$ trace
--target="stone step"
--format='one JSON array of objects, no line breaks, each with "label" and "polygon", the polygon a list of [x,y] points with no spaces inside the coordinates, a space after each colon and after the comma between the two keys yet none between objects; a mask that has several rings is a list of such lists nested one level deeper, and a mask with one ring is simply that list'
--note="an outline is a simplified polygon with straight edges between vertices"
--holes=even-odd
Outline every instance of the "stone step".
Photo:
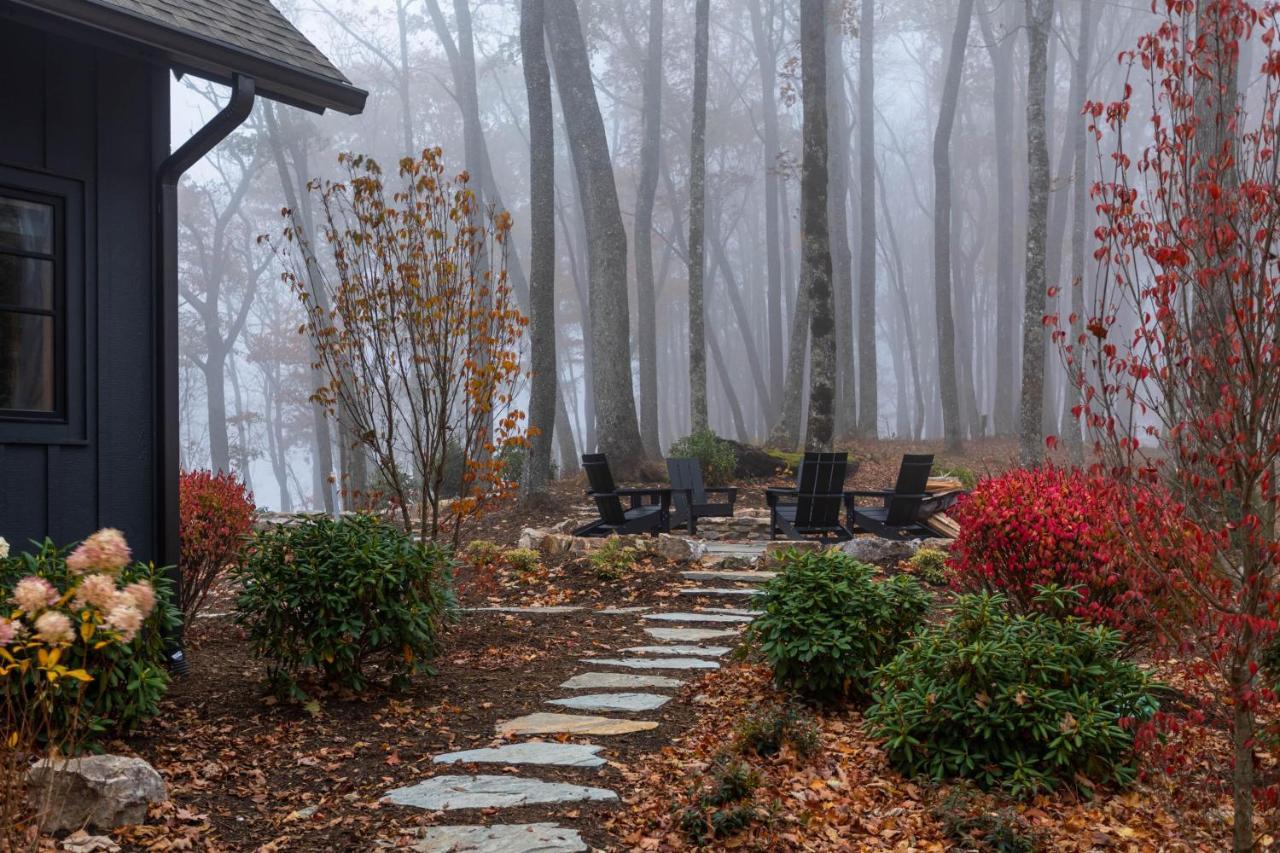
[{"label": "stone step", "polygon": [[678,590],[681,595],[698,596],[753,596],[764,595],[763,591],[758,589],[724,588],[686,588]]},{"label": "stone step", "polygon": [[739,623],[751,621],[752,616],[739,613],[721,613],[714,610],[709,610],[702,612],[668,612],[645,614],[643,618],[649,620],[673,622],[700,622],[723,623]]},{"label": "stone step", "polygon": [[634,606],[632,607],[615,607],[600,609],[595,612],[600,615],[627,615],[647,612],[652,607],[644,606]]},{"label": "stone step", "polygon": [[652,693],[625,693],[609,693],[587,694],[567,698],[548,700],[548,704],[556,705],[577,710],[605,712],[637,712],[654,710],[669,702],[671,697]]},{"label": "stone step", "polygon": [[737,556],[759,556],[766,552],[767,545],[763,543],[739,543],[710,541],[704,544],[704,553],[708,556],[730,555]]},{"label": "stone step", "polygon": [[710,640],[729,638],[735,638],[739,636],[738,629],[680,628],[659,628],[645,627],[644,632],[658,640],[673,642],[698,642]]},{"label": "stone step", "polygon": [[443,775],[430,778],[411,786],[394,789],[383,796],[383,802],[433,811],[466,809],[509,808],[531,805],[614,800],[618,798],[616,792],[606,789],[506,775]]},{"label": "stone step", "polygon": [[681,686],[684,682],[670,677],[627,673],[603,672],[590,672],[576,675],[559,685],[561,689],[620,689],[643,688],[655,689],[674,688]]},{"label": "stone step", "polygon": [[513,719],[499,722],[495,726],[498,736],[553,734],[617,735],[650,730],[657,728],[658,722],[628,720],[605,717],[541,712],[537,712]]},{"label": "stone step", "polygon": [[757,583],[763,583],[776,577],[777,572],[744,570],[740,571],[730,570],[690,570],[679,573],[688,580]]},{"label": "stone step", "polygon": [[741,617],[751,621],[756,616],[762,615],[764,611],[756,609],[725,607],[706,607],[700,609],[699,613],[726,615]]},{"label": "stone step", "polygon": [[598,745],[554,742],[528,741],[508,744],[493,748],[485,748],[446,753],[435,756],[432,763],[441,764],[466,763],[523,764],[582,767],[597,767],[605,764],[605,760],[596,754],[604,748]]},{"label": "stone step", "polygon": [[528,824],[496,824],[488,826],[434,826],[421,829],[419,837],[406,848],[415,853],[580,853],[589,849],[577,831],[550,823]]},{"label": "stone step", "polygon": [[673,645],[651,645],[624,648],[622,651],[631,653],[646,654],[715,657],[719,657],[731,651],[731,647],[717,646]]},{"label": "stone step", "polygon": [[634,669],[719,669],[719,663],[700,658],[684,657],[665,657],[661,658],[593,658],[579,659],[585,663],[595,665],[616,666]]},{"label": "stone step", "polygon": [[580,606],[574,606],[562,605],[560,606],[491,606],[462,608],[462,612],[494,612],[498,613],[532,615],[547,614],[562,614],[585,610],[587,608]]}]

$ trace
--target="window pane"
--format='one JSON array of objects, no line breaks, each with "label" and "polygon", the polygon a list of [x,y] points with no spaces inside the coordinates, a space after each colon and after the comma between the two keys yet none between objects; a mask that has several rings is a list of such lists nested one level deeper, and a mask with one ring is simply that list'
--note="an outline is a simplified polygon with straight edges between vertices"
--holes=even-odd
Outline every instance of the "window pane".
[{"label": "window pane", "polygon": [[0,305],[53,310],[53,262],[48,260],[26,258],[0,253]]},{"label": "window pane", "polygon": [[53,253],[53,238],[54,208],[50,205],[21,199],[0,197],[0,249],[8,249],[49,254]]},{"label": "window pane", "polygon": [[0,409],[51,412],[55,409],[54,327],[52,317],[0,312]]}]

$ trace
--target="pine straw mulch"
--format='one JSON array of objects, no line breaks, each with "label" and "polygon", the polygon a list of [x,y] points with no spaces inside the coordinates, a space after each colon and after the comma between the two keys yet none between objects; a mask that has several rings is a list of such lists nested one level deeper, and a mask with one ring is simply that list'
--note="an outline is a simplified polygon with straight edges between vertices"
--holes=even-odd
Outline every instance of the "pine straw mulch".
[{"label": "pine straw mulch", "polygon": [[[1229,741],[1227,731],[1211,721],[1172,734],[1160,757],[1178,756],[1169,776],[1155,771],[1128,791],[1096,791],[1090,800],[1077,792],[1059,791],[1022,804],[953,784],[938,786],[906,779],[891,767],[884,752],[865,732],[861,715],[853,709],[815,709],[822,746],[812,758],[801,758],[787,747],[771,758],[748,757],[762,781],[749,801],[758,816],[743,830],[710,843],[715,850],[824,851],[867,850],[934,851],[969,848],[984,841],[982,827],[965,838],[952,834],[960,824],[1000,822],[1015,827],[1036,849],[1074,851],[1117,850],[1215,851],[1230,848]],[[629,850],[696,850],[679,826],[679,811],[694,801],[694,791],[705,786],[714,761],[733,741],[736,726],[746,713],[767,705],[785,703],[789,697],[772,686],[767,667],[746,663],[723,668],[687,690],[698,693],[692,700],[704,710],[695,726],[645,763],[627,769],[623,810],[611,817],[607,826]],[[1271,849],[1280,815],[1274,808],[1258,813],[1259,849]],[[1164,663],[1157,668],[1164,682],[1184,691],[1194,686],[1176,669]],[[1260,751],[1264,779],[1276,773],[1275,757]]]}]

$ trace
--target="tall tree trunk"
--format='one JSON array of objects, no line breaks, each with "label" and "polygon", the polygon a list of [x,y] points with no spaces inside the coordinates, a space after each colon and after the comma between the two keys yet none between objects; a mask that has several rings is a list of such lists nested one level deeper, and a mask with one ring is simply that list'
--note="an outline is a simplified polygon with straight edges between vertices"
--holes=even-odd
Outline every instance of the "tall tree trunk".
[{"label": "tall tree trunk", "polygon": [[842,23],[843,0],[827,0],[828,24],[825,31],[826,81],[828,120],[828,163],[827,202],[828,228],[831,249],[833,304],[835,312],[836,377],[834,435],[844,436],[857,424],[856,371],[853,355],[853,281],[847,204],[849,195],[848,154],[851,145],[848,104],[845,90]]},{"label": "tall tree trunk", "polygon": [[734,387],[733,380],[727,368],[718,339],[713,329],[707,340],[708,345],[733,421],[737,440],[744,443],[750,440],[740,402]]},{"label": "tall tree trunk", "polygon": [[802,417],[803,387],[808,349],[811,308],[807,285],[803,277],[798,285],[788,347],[788,359],[780,415],[770,433],[768,444],[772,447],[789,452],[794,451],[799,444]]},{"label": "tall tree trunk", "polygon": [[915,440],[920,440],[923,434],[925,415],[925,405],[918,353],[918,333],[911,311],[911,301],[907,288],[905,266],[892,215],[887,203],[882,171],[877,167],[875,176],[878,184],[880,206],[883,213],[892,261],[892,272],[891,279],[894,283],[904,330],[904,338],[907,349],[914,393],[915,409],[910,437]]},{"label": "tall tree trunk", "polygon": [[226,353],[223,349],[220,335],[206,334],[207,355],[202,367],[206,380],[206,405],[210,451],[211,469],[215,472],[231,472],[229,441],[226,420],[225,381],[225,367]]},{"label": "tall tree trunk", "polygon": [[876,289],[877,253],[874,68],[875,0],[862,0],[859,31],[858,136],[860,226],[857,321],[858,325],[858,413],[857,434],[864,438],[876,438],[878,422],[878,380],[876,336]]},{"label": "tall tree trunk", "polygon": [[640,172],[635,211],[636,276],[640,388],[640,431],[646,454],[653,457],[660,456],[658,412],[656,302],[652,250],[653,211],[660,166],[663,34],[663,0],[650,0],[648,31],[648,43],[643,92],[643,134],[640,155]]},{"label": "tall tree trunk", "polygon": [[827,216],[828,171],[827,67],[825,52],[826,4],[820,0],[805,0],[800,9],[803,120],[802,197],[802,286],[808,294],[810,305],[810,378],[808,419],[805,446],[811,450],[829,449],[834,437],[834,415],[836,371],[836,349],[831,247]]},{"label": "tall tree trunk", "polygon": [[[1087,127],[1079,108],[1080,104],[1073,103],[1069,106],[1073,112],[1069,126],[1072,145],[1072,190],[1070,315],[1069,319],[1071,342],[1078,360],[1084,357],[1079,341],[1083,331],[1088,196]],[[1092,60],[1092,47],[1095,23],[1092,7],[1093,0],[1081,0],[1079,33],[1076,62],[1073,71],[1072,88],[1083,94]],[[1081,466],[1084,461],[1082,430],[1074,409],[1080,402],[1079,384],[1075,380],[1080,364],[1071,365],[1067,383],[1063,421],[1066,433],[1066,443],[1072,462]]]},{"label": "tall tree trunk", "polygon": [[546,501],[551,475],[551,454],[558,398],[558,366],[556,350],[555,285],[555,199],[554,176],[555,166],[552,92],[545,48],[542,0],[521,0],[520,42],[529,113],[531,241],[529,291],[529,334],[532,377],[531,381],[528,426],[533,434],[527,451],[520,492],[521,502],[526,505]]},{"label": "tall tree trunk", "polygon": [[[784,383],[784,353],[781,262],[779,244],[779,198],[777,166],[779,151],[779,133],[776,98],[776,47],[771,31],[767,31],[760,0],[750,0],[749,6],[754,44],[761,83],[761,102],[764,148],[765,247],[766,252],[769,373],[771,392],[767,410],[767,419],[771,424],[778,415],[778,403]],[[772,25],[773,17],[771,13],[769,20]]]},{"label": "tall tree trunk", "polygon": [[1047,43],[1053,8],[1052,0],[1026,0],[1026,28],[1028,40],[1028,68],[1027,87],[1028,197],[1026,263],[1026,288],[1023,327],[1023,379],[1021,392],[1019,437],[1020,459],[1023,465],[1037,465],[1044,457],[1042,438],[1042,403],[1044,379],[1045,327],[1043,323],[1046,294],[1046,240],[1050,174],[1046,134],[1045,95],[1047,71]]},{"label": "tall tree trunk", "polygon": [[1014,99],[1013,54],[1015,42],[1011,33],[997,33],[992,25],[984,2],[978,11],[985,44],[991,58],[993,77],[993,126],[997,208],[996,255],[996,372],[993,410],[996,435],[1012,435],[1016,427],[1016,398],[1019,337],[1017,333],[1014,252],[1014,180],[1013,173]]},{"label": "tall tree trunk", "polygon": [[691,394],[690,413],[692,428],[694,432],[708,428],[707,379],[704,296],[705,240],[705,152],[709,15],[709,0],[696,0],[695,14],[694,64],[690,153],[690,205],[688,255],[689,369]]},{"label": "tall tree trunk", "polygon": [[546,23],[569,145],[573,158],[587,233],[590,326],[595,362],[592,377],[599,447],[621,470],[629,470],[644,459],[632,386],[626,252],[627,247],[605,131],[594,89],[588,55],[575,2],[565,0],[550,5]]},{"label": "tall tree trunk", "polygon": [[950,141],[956,113],[961,75],[974,4],[973,0],[960,0],[950,48],[933,147],[933,161],[935,182],[934,263],[934,288],[938,351],[938,380],[941,399],[945,440],[948,450],[955,451],[961,448],[961,422],[956,369],[955,328],[952,301],[952,255],[951,244],[952,202]]}]

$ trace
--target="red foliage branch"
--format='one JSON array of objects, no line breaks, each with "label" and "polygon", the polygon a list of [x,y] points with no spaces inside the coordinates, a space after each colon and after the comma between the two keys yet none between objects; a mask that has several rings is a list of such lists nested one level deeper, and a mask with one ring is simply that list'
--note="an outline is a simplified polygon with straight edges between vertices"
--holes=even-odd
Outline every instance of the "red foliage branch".
[{"label": "red foliage branch", "polygon": [[255,507],[252,495],[238,478],[231,474],[198,470],[181,474],[179,488],[179,508],[180,568],[182,580],[178,605],[188,623],[203,606],[211,589],[226,568],[238,559],[252,530]]}]

